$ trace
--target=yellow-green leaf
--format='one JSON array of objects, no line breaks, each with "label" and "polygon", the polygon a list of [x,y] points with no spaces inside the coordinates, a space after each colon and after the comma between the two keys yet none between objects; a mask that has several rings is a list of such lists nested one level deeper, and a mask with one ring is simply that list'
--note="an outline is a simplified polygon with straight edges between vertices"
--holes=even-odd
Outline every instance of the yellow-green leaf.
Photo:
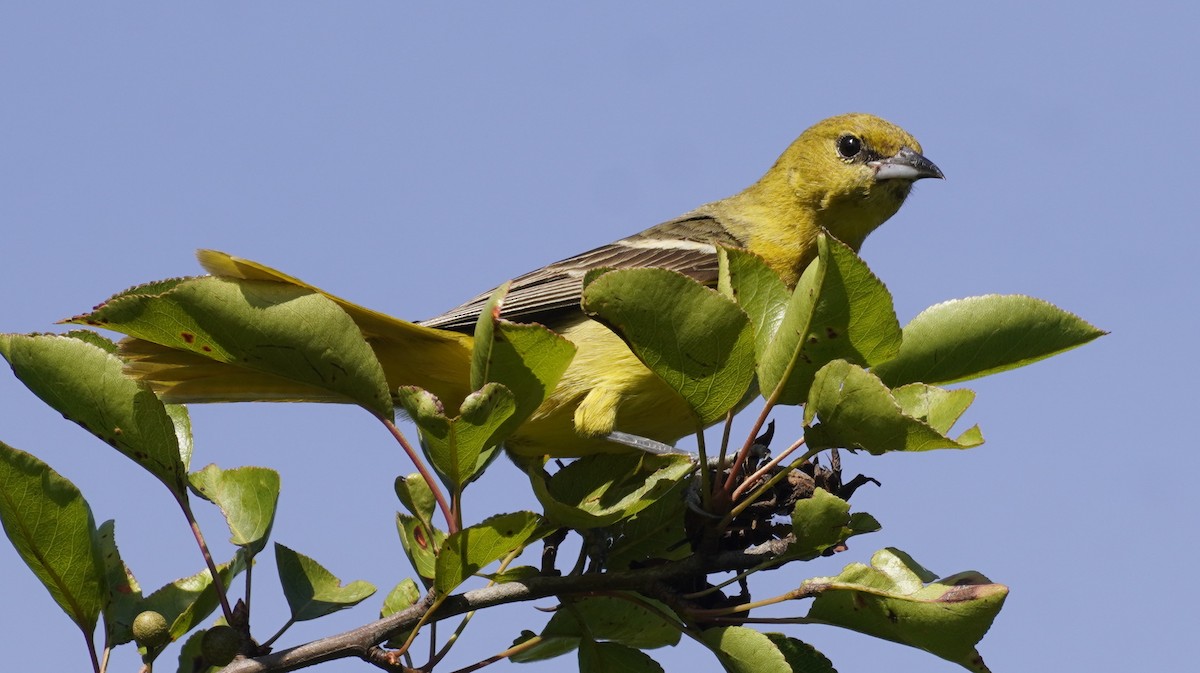
[{"label": "yellow-green leaf", "polygon": [[220,507],[231,532],[230,543],[246,548],[251,558],[263,549],[273,524],[280,488],[279,472],[263,467],[242,467],[223,470],[212,464],[190,475],[190,486],[198,495]]},{"label": "yellow-green leaf", "polygon": [[[73,484],[34,456],[0,442],[0,523],[17,552],[46,588],[59,606],[87,637],[91,637],[106,599],[107,585],[96,528],[90,508],[80,492]],[[9,605],[10,610],[20,609],[18,605]]]},{"label": "yellow-green leaf", "polygon": [[540,518],[536,513],[523,511],[492,516],[477,524],[456,532],[446,538],[437,557],[434,586],[440,594],[447,594],[481,569],[525,545],[537,528]]},{"label": "yellow-green leaf", "polygon": [[875,553],[869,566],[858,563],[848,564],[838,576],[807,579],[802,586],[818,593],[807,615],[808,620],[839,626],[921,649],[975,671],[987,671],[975,646],[983,637],[1001,608],[1007,595],[1007,587],[992,582],[977,572],[965,572],[934,581],[927,571],[902,552],[888,548]]},{"label": "yellow-green leaf", "polygon": [[381,416],[391,417],[392,404],[383,368],[355,322],[334,300],[317,291],[282,282],[234,279],[208,276],[178,281],[159,294],[134,290],[110,299],[91,313],[71,320],[116,330],[169,349],[271,375],[304,388],[326,391],[329,397],[357,403]]},{"label": "yellow-green leaf", "polygon": [[712,424],[741,403],[753,379],[754,369],[754,335],[745,312],[727,297],[681,274],[663,269],[644,268],[612,271],[595,278],[583,290],[583,308],[590,316],[605,324],[624,339],[641,361],[687,401],[701,425]]},{"label": "yellow-green leaf", "polygon": [[805,402],[817,371],[828,362],[839,359],[866,366],[889,359],[899,351],[901,340],[901,331],[893,308],[891,295],[883,284],[851,249],[835,239],[821,233],[818,239],[819,257],[805,270],[792,295],[775,336],[759,361],[758,373],[762,394],[769,396],[780,387],[779,402],[785,404],[800,404]]},{"label": "yellow-green leaf", "polygon": [[[809,448],[840,447],[865,450],[875,455],[890,451],[920,451],[944,448],[969,448],[983,444],[983,439],[978,427],[972,427],[954,439],[925,420],[910,415],[882,382],[870,372],[842,360],[834,360],[817,372],[805,411],[805,423],[820,420],[806,431],[805,436]],[[934,421],[943,427],[950,412],[940,411]],[[944,397],[944,403],[954,407],[961,402],[960,397]],[[914,409],[923,411],[918,405]]]},{"label": "yellow-green leaf", "polygon": [[295,622],[315,619],[334,612],[354,606],[374,593],[376,587],[360,579],[343,586],[339,579],[313,559],[280,544],[276,543],[274,547],[277,566],[284,594]]},{"label": "yellow-green leaf", "polygon": [[701,635],[703,641],[716,655],[728,673],[794,673],[783,653],[768,636],[754,629],[738,626],[730,626],[706,629]]},{"label": "yellow-green leaf", "polygon": [[680,454],[650,454],[642,452],[630,452],[621,454],[596,454],[574,461],[550,477],[536,465],[530,468],[529,473],[535,494],[545,509],[547,518],[559,525],[582,529],[608,526],[637,514],[673,490],[677,483],[691,473],[695,466],[688,456]]},{"label": "yellow-green leaf", "polygon": [[917,381],[930,384],[955,382],[1013,369],[1079,346],[1107,334],[1077,316],[1042,300],[1020,295],[987,295],[945,302],[926,309],[903,328],[903,346],[894,358],[875,367],[875,374],[890,387]]},{"label": "yellow-green leaf", "polygon": [[121,361],[105,349],[92,343],[65,336],[0,334],[0,352],[9,362],[18,378],[44,402],[136,462],[160,480],[180,498],[186,495],[186,471],[181,455],[179,438],[183,430],[161,402],[147,387],[124,376]]}]

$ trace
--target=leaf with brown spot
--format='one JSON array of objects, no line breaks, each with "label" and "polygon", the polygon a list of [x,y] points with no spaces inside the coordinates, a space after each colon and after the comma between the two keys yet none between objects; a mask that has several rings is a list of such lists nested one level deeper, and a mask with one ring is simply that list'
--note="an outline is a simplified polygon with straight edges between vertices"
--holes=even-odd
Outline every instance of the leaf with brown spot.
[{"label": "leaf with brown spot", "polygon": [[801,593],[817,595],[806,617],[812,621],[838,626],[921,649],[980,673],[988,670],[975,646],[987,632],[1007,597],[1007,587],[992,582],[978,572],[965,572],[938,580],[903,552],[889,548],[874,553],[870,566],[858,563],[848,564],[838,576],[808,579],[801,585]]}]

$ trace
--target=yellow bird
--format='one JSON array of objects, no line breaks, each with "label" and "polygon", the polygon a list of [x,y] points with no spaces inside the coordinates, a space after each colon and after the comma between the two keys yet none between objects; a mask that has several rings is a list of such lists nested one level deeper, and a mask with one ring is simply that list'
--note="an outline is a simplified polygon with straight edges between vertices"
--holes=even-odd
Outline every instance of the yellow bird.
[{"label": "yellow bird", "polygon": [[[521,455],[563,457],[626,449],[603,438],[615,430],[671,444],[696,429],[684,401],[634,356],[622,340],[601,324],[587,318],[580,309],[581,282],[588,269],[654,267],[676,270],[710,286],[717,282],[716,244],[744,248],[762,257],[792,287],[816,254],[816,236],[822,228],[857,251],[868,234],[897,212],[917,179],[944,176],[924,155],[916,139],[896,125],[869,114],[847,114],[823,120],[799,135],[761,179],[741,192],[615,242],[566,259],[516,278],[503,304],[503,317],[514,321],[541,323],[575,343],[578,353],[554,390],[537,411],[505,442],[509,450]],[[351,314],[383,364],[389,386],[414,385],[429,389],[453,410],[469,392],[470,333],[491,291],[439,316],[415,324],[394,319],[334,298]],[[154,383],[166,401],[297,400],[318,398],[281,387],[278,380],[215,367],[208,373],[165,365],[171,357],[153,344],[134,340],[123,345],[132,372]],[[200,260],[212,274],[244,278],[282,280],[312,287],[261,265],[206,250]]]}]

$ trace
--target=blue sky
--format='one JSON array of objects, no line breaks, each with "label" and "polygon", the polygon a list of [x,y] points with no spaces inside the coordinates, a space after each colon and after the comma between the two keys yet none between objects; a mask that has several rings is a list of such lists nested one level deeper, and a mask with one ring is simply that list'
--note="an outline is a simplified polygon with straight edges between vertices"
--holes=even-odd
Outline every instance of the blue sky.
[{"label": "blue sky", "polygon": [[[185,7],[173,4],[9,3],[0,9],[0,287],[0,331],[38,332],[132,284],[198,272],[193,250],[207,246],[265,262],[367,306],[408,318],[427,318],[516,274],[629,234],[746,187],[809,124],[836,113],[867,110],[912,131],[949,179],[922,182],[899,215],[868,239],[862,255],[893,291],[902,323],[938,300],[995,292],[1031,294],[1077,313],[1113,334],[1078,351],[968,386],[980,394],[966,421],[980,424],[988,443],[977,450],[853,459],[849,469],[875,475],[884,485],[855,495],[854,506],[881,519],[883,532],[854,540],[850,551],[779,577],[779,591],[893,544],[942,575],[974,568],[1011,587],[1009,602],[980,648],[993,670],[1184,670],[1198,592],[1189,578],[1197,549],[1194,434],[1196,302],[1195,160],[1200,151],[1196,5],[1095,3],[1082,10],[1048,3],[782,3],[752,8],[723,3],[609,4],[604,9],[543,3],[423,9],[404,3],[320,4],[308,2]],[[380,427],[358,409],[279,405],[195,407],[196,464],[269,465],[282,471],[284,491],[273,538],[319,560],[344,579],[366,579],[385,590],[408,573],[394,532],[392,478],[411,469]],[[123,554],[147,589],[198,570],[200,561],[181,518],[152,478],[36,401],[13,376],[0,376],[0,440],[38,455],[82,488],[99,520],[115,518]],[[87,667],[72,627],[8,545],[0,544],[7,625],[0,637],[11,670]],[[840,669],[958,670],[930,655],[825,627],[789,630],[824,651]],[[475,621],[457,655],[460,666],[503,649],[520,628],[538,628],[545,616],[521,605]],[[531,506],[519,474],[502,472],[480,486],[467,515]],[[254,629],[268,635],[286,618],[266,560],[256,582]],[[292,629],[287,645],[369,621],[379,603]],[[709,655],[689,644],[655,655],[670,670],[713,668]],[[335,663],[319,671],[365,670],[360,663]],[[222,540],[220,521],[208,515],[209,537]],[[134,670],[127,651],[113,670]]]}]

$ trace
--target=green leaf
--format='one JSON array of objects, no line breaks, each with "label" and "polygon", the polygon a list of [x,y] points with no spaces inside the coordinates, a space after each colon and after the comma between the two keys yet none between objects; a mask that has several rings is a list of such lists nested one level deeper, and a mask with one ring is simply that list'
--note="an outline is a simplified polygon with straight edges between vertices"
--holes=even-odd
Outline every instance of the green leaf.
[{"label": "green leaf", "polygon": [[791,294],[778,274],[758,255],[742,249],[718,247],[719,271],[718,289],[724,294],[734,299],[749,317],[754,332],[756,361],[762,362],[783,319]]},{"label": "green leaf", "polygon": [[794,507],[792,515],[792,529],[796,539],[789,547],[787,555],[805,559],[817,557],[826,549],[842,542],[853,532],[850,526],[850,504],[818,486],[810,498],[799,500]]},{"label": "green leaf", "polygon": [[180,461],[185,472],[189,469],[193,450],[193,438],[190,421],[190,416],[186,406],[178,404],[164,404],[164,408],[175,429],[177,442],[179,446]]},{"label": "green leaf", "polygon": [[422,578],[431,582],[435,576],[436,556],[444,542],[446,536],[444,532],[424,523],[418,519],[401,513],[397,513],[397,528],[403,547],[415,571]]},{"label": "green leaf", "polygon": [[394,488],[398,498],[404,506],[416,519],[429,528],[433,528],[433,515],[436,505],[436,499],[429,485],[419,473],[413,473],[407,476],[399,476],[395,479]]},{"label": "green leaf", "polygon": [[294,384],[295,389],[311,395],[314,390],[328,393],[326,397],[354,402],[385,418],[392,416],[392,403],[383,369],[357,325],[335,301],[318,292],[287,283],[206,276],[174,282],[160,293],[133,291],[111,298],[91,313],[71,320],[115,330],[168,348],[279,377]]},{"label": "green leaf", "polygon": [[639,359],[685,399],[702,425],[712,424],[741,403],[753,379],[754,369],[754,335],[745,312],[728,298],[679,273],[657,268],[615,270],[597,277],[583,290],[583,306],[588,315],[608,326],[625,340]]},{"label": "green leaf", "polygon": [[484,567],[523,547],[537,529],[540,518],[536,513],[523,511],[492,516],[477,524],[456,532],[447,537],[437,556],[434,586],[439,594],[446,595]]},{"label": "green leaf", "polygon": [[[337,304],[354,322],[382,364],[391,387],[418,381],[442,400],[455,407],[462,403],[470,377],[472,338],[457,332],[427,327],[387,315],[335,296],[299,279],[257,262],[214,250],[198,250],[197,257],[203,267],[215,276],[282,283],[320,294]],[[191,386],[185,381],[172,382],[172,389],[181,389],[181,397],[206,397],[229,401],[247,401],[284,398],[288,381],[279,378],[230,367],[216,367],[204,374],[211,377]],[[293,382],[298,399],[309,401],[331,401],[330,395],[321,395],[319,390]],[[144,345],[141,341],[134,346],[125,341],[121,351],[128,356]],[[225,395],[211,387],[220,385],[232,386],[232,395]],[[149,375],[165,374],[157,382],[167,377],[163,369],[151,366]],[[413,358],[414,345],[418,346],[422,358]],[[156,365],[174,365],[173,359]]]},{"label": "green leaf", "polygon": [[[190,461],[193,451],[193,439],[190,422],[190,417],[186,406],[178,404],[164,404],[164,408],[175,427],[180,457],[185,472],[189,469]],[[110,354],[119,355],[119,348],[115,343],[94,332],[86,330],[72,330],[62,335],[94,345]]]},{"label": "green leaf", "polygon": [[784,654],[768,636],[753,629],[737,626],[709,628],[701,633],[701,639],[714,652],[726,671],[730,673],[794,673]]},{"label": "green leaf", "polygon": [[182,461],[176,425],[162,403],[147,387],[124,376],[120,360],[102,348],[74,338],[52,335],[7,335],[0,335],[0,352],[9,362],[18,378],[47,404],[121,452],[159,479],[180,499],[186,497],[186,470]]},{"label": "green leaf", "polygon": [[[590,639],[616,642],[640,649],[650,649],[677,645],[681,637],[680,624],[663,619],[663,614],[670,615],[671,611],[663,603],[639,596],[637,601],[628,600],[615,596],[594,596],[571,601],[556,612],[542,634],[556,637],[567,635],[585,636]],[[653,605],[659,612],[649,609],[647,605]]]},{"label": "green leaf", "polygon": [[98,548],[102,558],[106,581],[107,595],[103,613],[107,645],[112,646],[133,641],[132,628],[133,619],[141,612],[142,591],[134,575],[122,559],[115,541],[115,521],[109,520],[100,525],[98,532]]},{"label": "green leaf", "polygon": [[[526,663],[551,659],[568,653],[576,649],[580,644],[578,635],[555,637],[547,637],[543,635],[541,641],[527,649],[514,654],[509,657],[510,661],[517,663]],[[519,636],[513,641],[513,646],[520,645],[539,635],[524,629]]]},{"label": "green leaf", "polygon": [[864,512],[852,512],[850,516],[849,529],[852,531],[848,537],[864,534],[876,532],[882,529],[881,524],[871,514]]},{"label": "green leaf", "polygon": [[542,571],[538,568],[527,565],[513,566],[506,567],[504,571],[493,573],[477,573],[478,575],[496,583],[501,583],[515,581],[521,581],[542,575]]},{"label": "green leaf", "polygon": [[809,620],[842,627],[924,650],[974,671],[988,671],[975,647],[989,628],[1007,596],[1007,587],[990,582],[986,577],[974,572],[961,573],[929,583],[929,573],[897,549],[884,549],[874,554],[870,566],[856,563],[848,565],[835,577],[814,578],[803,582],[803,588],[818,592],[807,616]]},{"label": "green leaf", "polygon": [[513,394],[515,410],[496,432],[496,441],[502,441],[535,412],[552,392],[575,356],[576,348],[570,341],[543,326],[535,324],[519,324],[500,319],[495,326],[493,342],[488,350],[487,381],[501,384]]},{"label": "green leaf", "polygon": [[809,644],[781,633],[768,632],[764,634],[780,651],[783,655],[793,673],[836,673],[831,661]]},{"label": "green leaf", "polygon": [[872,365],[894,357],[901,345],[901,333],[889,291],[852,250],[840,242],[822,233],[818,238],[819,257],[805,270],[789,302],[778,331],[759,362],[758,375],[763,395],[770,396],[777,387],[782,386],[779,402],[783,404],[800,404],[805,402],[816,372],[829,362],[840,358],[859,365]]},{"label": "green leaf", "polygon": [[364,581],[358,580],[343,586],[338,578],[314,560],[276,542],[274,546],[277,567],[284,594],[291,612],[292,620],[297,622],[315,619],[355,605],[375,593],[375,587]]},{"label": "green leaf", "polygon": [[579,673],[663,673],[663,668],[649,656],[639,650],[618,643],[585,641],[579,649]]},{"label": "green leaf", "polygon": [[[174,404],[164,404],[163,408],[174,426],[179,450],[180,459],[185,473],[188,467],[193,450],[193,440],[189,416],[186,406]],[[73,330],[62,335],[94,346],[112,355],[118,355],[118,345],[94,332],[83,330]]]},{"label": "green leaf", "polygon": [[61,336],[79,340],[90,344],[110,354],[116,355],[119,349],[117,344],[97,333],[87,330],[71,330],[62,334]]},{"label": "green leaf", "polygon": [[[137,611],[152,610],[163,615],[168,620],[172,640],[177,640],[204,621],[219,606],[219,598],[209,570],[205,569],[197,574],[176,580],[164,586],[145,598]],[[244,555],[239,551],[230,563],[217,565],[224,586],[229,587],[232,581],[246,566]]]},{"label": "green leaf", "polygon": [[557,525],[580,529],[609,526],[638,513],[669,492],[695,468],[689,456],[678,454],[650,454],[642,452],[629,452],[621,454],[594,454],[572,462],[551,477],[538,467],[531,467],[528,473],[536,496],[545,509],[546,516]]},{"label": "green leaf", "polygon": [[202,643],[206,630],[198,630],[189,635],[181,647],[178,659],[178,665],[176,670],[180,673],[214,673],[223,667],[207,665],[202,655]]},{"label": "green leaf", "polygon": [[[107,584],[95,525],[90,508],[80,492],[73,484],[34,456],[0,442],[0,522],[18,554],[43,584],[60,607],[89,639],[93,633],[106,598]],[[10,610],[19,609],[18,605],[9,605]]]},{"label": "green leaf", "polygon": [[273,524],[280,488],[279,472],[263,467],[244,467],[222,470],[213,463],[189,476],[191,485],[197,495],[215,504],[221,509],[232,534],[229,542],[246,549],[249,556],[253,557],[264,548]]},{"label": "green leaf", "polygon": [[440,403],[431,393],[415,387],[399,387],[397,397],[406,412],[418,427],[422,445],[428,458],[447,485],[458,492],[486,465],[487,459],[483,451],[497,443],[497,432],[514,411],[515,405],[512,394],[502,384],[490,383],[465,398],[456,418],[448,418],[444,413]]},{"label": "green leaf", "polygon": [[474,345],[472,352],[470,383],[472,390],[479,390],[486,382],[490,381],[489,374],[492,346],[495,341],[495,329],[504,299],[508,292],[511,282],[506,282],[495,289],[490,297],[481,310],[477,320],[474,332]]},{"label": "green leaf", "polygon": [[[671,610],[661,603],[642,597],[635,601],[613,596],[596,596],[573,600],[560,606],[540,634],[543,642],[514,657],[513,661],[524,662],[548,659],[597,641],[609,641],[633,648],[649,649],[677,645],[681,636],[680,625],[664,620],[662,614],[671,615]],[[648,608],[646,604],[656,607],[661,613]]]},{"label": "green leaf", "polygon": [[385,598],[383,605],[380,612],[380,617],[386,617],[406,609],[416,604],[420,597],[421,593],[415,582],[410,578],[406,578],[394,587]]},{"label": "green leaf", "polygon": [[1016,368],[1082,345],[1107,333],[1076,316],[1039,299],[1016,295],[987,295],[945,302],[926,309],[904,327],[903,346],[894,358],[875,367],[875,374],[889,386],[918,382],[934,384],[956,382]]},{"label": "green leaf", "polygon": [[693,551],[684,528],[686,479],[680,479],[675,486],[630,518],[619,522],[611,529],[612,543],[605,556],[605,566],[611,570],[629,569],[633,564],[651,560],[678,560],[690,555]]},{"label": "green leaf", "polygon": [[914,383],[895,388],[891,392],[905,415],[918,419],[928,424],[940,433],[945,434],[949,431],[975,399],[975,393],[968,389],[948,390],[924,384]]},{"label": "green leaf", "polygon": [[[978,427],[972,427],[953,440],[928,422],[909,415],[888,389],[871,372],[841,360],[829,363],[818,372],[805,411],[806,425],[817,417],[821,422],[805,431],[807,445],[813,449],[840,447],[866,450],[875,455],[890,451],[920,451],[944,448],[970,448],[982,444],[983,440]],[[954,407],[961,405],[962,397],[950,395],[942,398],[944,404]],[[940,406],[935,421],[941,426],[950,414]],[[912,405],[911,395],[906,391],[905,398]]]},{"label": "green leaf", "polygon": [[[384,618],[410,608],[420,600],[421,592],[414,581],[410,578],[406,578],[394,587],[385,598],[380,611],[380,617]],[[403,646],[407,641],[411,630],[405,630],[391,637],[386,643],[387,647],[397,649]]]}]

